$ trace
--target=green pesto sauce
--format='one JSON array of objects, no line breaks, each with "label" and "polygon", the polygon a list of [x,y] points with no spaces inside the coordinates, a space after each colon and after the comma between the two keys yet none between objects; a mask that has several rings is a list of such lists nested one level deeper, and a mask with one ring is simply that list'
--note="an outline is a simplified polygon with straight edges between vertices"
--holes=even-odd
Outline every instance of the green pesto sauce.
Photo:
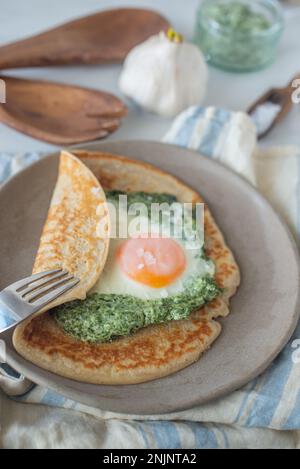
[{"label": "green pesto sauce", "polygon": [[[77,339],[91,343],[106,342],[121,336],[127,336],[138,329],[153,324],[158,324],[174,320],[185,319],[196,309],[215,298],[221,291],[211,276],[207,275],[200,277],[194,277],[189,280],[182,292],[168,297],[148,300],[141,299],[131,295],[99,293],[92,293],[83,301],[77,300],[60,306],[52,311],[56,320],[66,333]],[[152,194],[141,192],[126,193],[128,206],[133,203],[144,203],[150,207],[152,203],[172,203],[177,201],[176,197],[166,194]],[[110,191],[106,193],[107,199],[117,202],[119,195],[126,194],[119,191]],[[205,258],[202,248],[198,255]]]},{"label": "green pesto sauce", "polygon": [[218,25],[231,31],[243,33],[253,33],[262,31],[268,29],[271,25],[270,21],[266,18],[264,14],[254,11],[251,6],[235,1],[226,3],[212,4],[208,10],[208,15],[210,19],[215,21]]},{"label": "green pesto sauce", "polygon": [[195,278],[188,284],[183,292],[164,298],[152,300],[145,300],[129,295],[105,294],[94,293],[87,297],[84,301],[76,300],[58,307],[54,313],[57,321],[64,331],[77,339],[93,343],[109,341],[119,336],[127,336],[136,330],[149,325],[162,323],[173,320],[187,319],[190,313],[204,304],[214,299],[220,292],[219,288],[210,276]]},{"label": "green pesto sauce", "polygon": [[266,9],[262,9],[255,8],[255,2],[250,2],[246,3],[235,0],[223,2],[205,0],[200,6],[198,11],[197,24],[194,39],[204,54],[208,62],[224,69],[241,72],[258,69],[264,66],[274,59],[276,50],[276,46],[281,32],[281,27],[279,24],[272,32],[272,27],[275,23],[271,16]]}]

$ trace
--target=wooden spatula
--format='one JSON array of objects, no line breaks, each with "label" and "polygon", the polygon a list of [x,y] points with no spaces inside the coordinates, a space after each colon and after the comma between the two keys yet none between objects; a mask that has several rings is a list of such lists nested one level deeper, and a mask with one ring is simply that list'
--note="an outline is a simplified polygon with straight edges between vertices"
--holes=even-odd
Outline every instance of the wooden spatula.
[{"label": "wooden spatula", "polygon": [[54,144],[65,145],[103,138],[118,128],[122,116],[126,115],[128,109],[118,98],[108,93],[80,87],[38,80],[28,80],[11,77],[2,76],[1,79],[5,81],[6,87],[6,103],[0,105],[0,122],[28,135]]},{"label": "wooden spatula", "polygon": [[168,21],[154,11],[139,9],[114,9],[101,12],[69,22],[40,34],[0,47],[0,69],[70,64],[90,64],[122,61],[132,47],[146,39],[150,36],[168,28]]}]

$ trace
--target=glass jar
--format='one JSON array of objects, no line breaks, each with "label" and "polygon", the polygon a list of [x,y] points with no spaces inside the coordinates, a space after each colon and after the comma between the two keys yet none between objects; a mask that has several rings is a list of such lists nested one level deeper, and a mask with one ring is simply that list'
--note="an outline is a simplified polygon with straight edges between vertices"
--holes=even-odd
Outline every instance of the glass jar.
[{"label": "glass jar", "polygon": [[243,72],[257,70],[270,64],[275,59],[278,42],[283,29],[283,15],[281,7],[277,0],[203,0],[198,10],[194,41],[201,49],[209,63],[226,70],[238,72]]}]

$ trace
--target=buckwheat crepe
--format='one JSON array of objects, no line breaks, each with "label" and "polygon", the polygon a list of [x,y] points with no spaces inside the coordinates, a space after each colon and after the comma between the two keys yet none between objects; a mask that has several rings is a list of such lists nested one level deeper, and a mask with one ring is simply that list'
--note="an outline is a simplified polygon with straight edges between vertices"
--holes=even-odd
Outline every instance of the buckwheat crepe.
[{"label": "buckwheat crepe", "polygon": [[51,303],[51,307],[76,299],[84,299],[87,293],[97,280],[104,266],[108,251],[109,243],[109,214],[105,194],[99,182],[92,172],[80,160],[70,153],[63,151],[60,156],[58,175],[46,221],[42,233],[38,250],[33,267],[33,273],[43,272],[51,269],[60,268],[67,270],[80,280],[77,286]]},{"label": "buckwheat crepe", "polygon": [[[43,368],[72,379],[98,384],[129,384],[138,383],[166,376],[183,368],[196,361],[218,336],[221,330],[221,325],[215,318],[229,314],[229,298],[235,293],[240,281],[239,268],[219,229],[206,206],[205,211],[205,252],[215,262],[216,268],[215,278],[218,285],[224,289],[220,296],[205,306],[190,315],[188,319],[143,328],[127,337],[116,339],[112,342],[93,344],[74,339],[63,331],[49,312],[28,320],[17,327],[14,336],[14,345],[18,352],[27,359]],[[73,153],[90,169],[105,190],[140,191],[174,194],[180,202],[204,202],[198,194],[176,178],[150,165],[130,160],[124,157],[98,152],[77,151]],[[50,257],[44,259],[43,252],[45,242],[43,234],[35,265],[35,271],[48,269],[54,267]],[[84,296],[96,281],[100,273],[98,268],[97,273],[89,268],[89,281],[81,285],[80,298]],[[66,204],[60,209],[67,214],[69,210]],[[51,238],[46,238],[50,250],[53,242]],[[78,259],[81,255],[78,245],[74,252],[75,259],[78,248]],[[100,264],[103,268],[104,255],[102,250]],[[84,215],[79,222],[85,226],[86,222]],[[69,265],[68,256],[66,251],[66,266]],[[59,192],[59,178],[55,192]],[[49,216],[45,228],[50,225]]]}]

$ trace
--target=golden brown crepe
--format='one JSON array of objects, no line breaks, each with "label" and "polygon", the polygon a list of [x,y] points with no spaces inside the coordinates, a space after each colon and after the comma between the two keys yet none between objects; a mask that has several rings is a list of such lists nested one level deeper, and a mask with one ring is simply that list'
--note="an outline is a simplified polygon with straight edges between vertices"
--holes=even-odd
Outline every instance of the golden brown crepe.
[{"label": "golden brown crepe", "polygon": [[[58,177],[41,237],[39,246],[33,269],[33,273],[41,272],[60,267],[67,270],[81,281],[77,286],[51,304],[51,307],[76,299],[84,299],[87,293],[97,280],[104,266],[108,251],[109,243],[109,214],[105,194],[99,182],[91,171],[80,160],[70,153],[62,151],[60,157]],[[101,230],[97,229],[100,225],[107,232],[101,236]]]},{"label": "golden brown crepe", "polygon": [[[127,337],[121,338],[108,343],[91,344],[77,340],[65,334],[50,314],[46,313],[35,318],[27,320],[16,329],[14,336],[14,345],[20,354],[37,365],[61,375],[81,381],[100,384],[119,384],[138,383],[166,376],[187,366],[196,361],[218,336],[222,328],[214,318],[227,315],[229,311],[229,299],[235,292],[240,281],[239,269],[230,250],[226,245],[222,235],[206,206],[205,211],[205,251],[216,263],[216,279],[219,286],[224,287],[224,292],[215,300],[198,311],[191,314],[188,319],[144,328]],[[174,177],[150,165],[130,160],[120,156],[97,152],[75,151],[76,155],[94,174],[105,190],[113,189],[127,191],[163,192],[175,195],[182,202],[201,202],[202,200],[198,194]],[[41,266],[45,269],[47,262]]]}]

